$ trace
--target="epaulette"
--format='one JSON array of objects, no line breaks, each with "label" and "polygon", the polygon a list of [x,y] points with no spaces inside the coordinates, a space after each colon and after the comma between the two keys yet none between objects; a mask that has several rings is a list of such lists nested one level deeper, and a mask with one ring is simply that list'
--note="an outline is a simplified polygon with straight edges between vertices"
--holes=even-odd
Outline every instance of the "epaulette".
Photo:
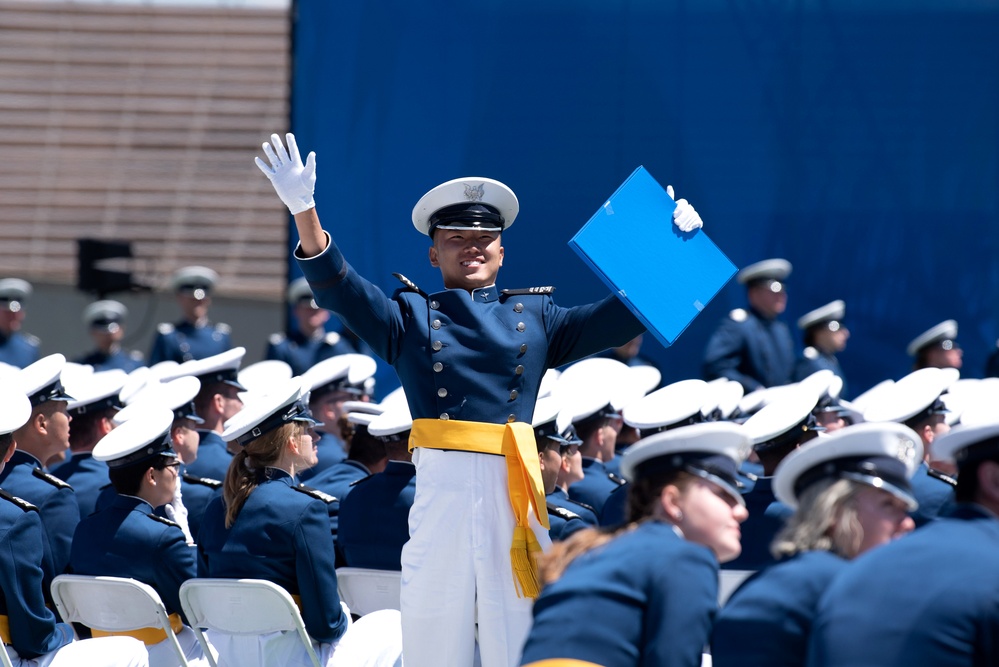
[{"label": "epaulette", "polygon": [[341,338],[340,334],[336,332],[332,331],[326,333],[324,337],[324,341],[327,345],[334,346],[340,342]]},{"label": "epaulette", "polygon": [[337,498],[320,490],[305,486],[306,485],[293,485],[291,488],[310,497],[321,500],[326,503],[330,504],[337,501]]},{"label": "epaulette", "polygon": [[5,492],[7,491],[0,490],[0,498],[8,501],[14,504],[25,512],[30,511],[38,511],[37,507],[29,502]]},{"label": "epaulette", "polygon": [[501,290],[501,299],[507,298],[512,296],[531,295],[550,295],[554,292],[555,288],[554,286],[540,286],[538,287],[533,287],[517,289],[505,289]]},{"label": "epaulette", "polygon": [[742,322],[747,320],[748,314],[746,310],[741,308],[737,308],[729,311],[729,316],[733,321],[738,322]]},{"label": "epaulette", "polygon": [[64,481],[46,472],[40,468],[36,467],[32,469],[32,474],[37,478],[41,479],[58,488],[63,489],[70,489],[73,487]]},{"label": "epaulette", "polygon": [[357,480],[355,480],[348,485],[351,487],[353,487],[367,480],[372,478],[374,475],[369,474],[364,477]]},{"label": "epaulette", "polygon": [[279,345],[286,340],[285,334],[281,333],[275,333],[270,335],[268,340],[271,345]]},{"label": "epaulette", "polygon": [[596,510],[594,507],[582,502],[575,500],[570,499],[570,503],[571,502],[585,509],[597,514]]},{"label": "epaulette", "polygon": [[614,482],[620,486],[626,484],[626,480],[623,479],[614,473],[607,473],[607,475],[610,480]]},{"label": "epaulette", "polygon": [[144,355],[141,351],[133,350],[128,353],[129,358],[136,361],[144,361]]},{"label": "epaulette", "polygon": [[184,473],[182,476],[182,480],[191,484],[202,485],[213,489],[217,489],[223,487],[223,482],[215,479],[199,477]]},{"label": "epaulette", "polygon": [[927,471],[928,476],[939,480],[954,487],[958,484],[956,479],[938,470],[929,467]]},{"label": "epaulette", "polygon": [[24,334],[25,340],[32,346],[37,348],[40,344],[40,338],[34,335],[30,334]]},{"label": "epaulette", "polygon": [[558,506],[548,501],[547,508],[549,513],[554,514],[566,520],[576,519],[580,518],[578,515],[563,507]]},{"label": "epaulette", "polygon": [[226,335],[231,334],[232,329],[229,324],[223,323],[216,323],[214,327],[216,331],[222,334]]},{"label": "epaulette", "polygon": [[179,529],[182,527],[177,523],[167,518],[151,513],[146,515],[147,517],[161,523],[169,526],[173,526]]},{"label": "epaulette", "polygon": [[162,335],[168,335],[174,332],[175,328],[173,324],[169,323],[160,323],[157,328],[158,333]]},{"label": "epaulette", "polygon": [[804,348],[803,352],[803,356],[808,359],[813,360],[817,359],[819,355],[818,351],[813,346],[809,346]]},{"label": "epaulette", "polygon": [[414,283],[403,275],[399,273],[393,273],[392,275],[405,285],[407,289],[416,293],[424,297],[425,298],[429,298],[428,294],[421,289]]}]

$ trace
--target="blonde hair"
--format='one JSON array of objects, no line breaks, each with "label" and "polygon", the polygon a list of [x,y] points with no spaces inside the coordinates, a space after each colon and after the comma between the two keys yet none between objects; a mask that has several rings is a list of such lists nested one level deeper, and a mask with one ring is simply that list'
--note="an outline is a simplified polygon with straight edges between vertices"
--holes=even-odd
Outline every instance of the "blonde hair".
[{"label": "blonde hair", "polygon": [[262,474],[265,468],[274,466],[280,458],[289,439],[301,437],[306,431],[306,426],[301,422],[290,422],[249,442],[236,453],[228,469],[223,487],[223,498],[226,508],[225,527],[231,528],[249,496],[260,482]]},{"label": "blonde hair", "polygon": [[808,551],[830,551],[850,560],[858,554],[864,534],[857,515],[856,499],[863,485],[849,479],[823,479],[810,486],[801,494],[797,510],[777,536],[771,546],[771,553],[777,558],[784,558]]}]

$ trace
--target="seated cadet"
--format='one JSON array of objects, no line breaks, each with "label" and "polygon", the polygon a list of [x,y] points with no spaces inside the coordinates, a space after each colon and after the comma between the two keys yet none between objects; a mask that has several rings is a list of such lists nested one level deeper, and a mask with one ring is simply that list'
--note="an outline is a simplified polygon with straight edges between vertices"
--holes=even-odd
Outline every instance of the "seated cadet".
[{"label": "seated cadet", "polygon": [[[225,479],[223,497],[210,502],[198,539],[198,577],[266,579],[284,588],[299,601],[304,623],[322,665],[326,665],[351,619],[348,611],[341,604],[337,590],[333,538],[330,531],[326,500],[295,483],[297,472],[317,462],[310,432],[313,425],[305,400],[307,389],[300,378],[294,378],[253,403],[231,420],[223,437],[240,445]],[[229,635],[207,631],[223,663],[235,666],[252,662],[260,655],[283,656],[279,664],[290,667],[313,665],[295,631],[257,636]]]},{"label": "seated cadet", "polygon": [[[110,505],[81,521],[74,536],[70,563],[74,573],[95,576],[112,576],[132,578],[153,587],[163,602],[185,656],[192,665],[208,665],[194,631],[183,624],[178,588],[183,582],[196,576],[195,552],[178,524],[155,514],[153,509],[171,502],[179,482],[179,460],[171,445],[172,412],[164,407],[149,407],[104,437],[94,449],[94,457],[107,463],[116,495]],[[144,628],[136,631],[120,633],[134,637],[146,643],[151,667],[177,667],[177,654],[165,632],[157,628]],[[105,635],[94,629],[94,637]]]},{"label": "seated cadet", "polygon": [[756,478],[751,488],[744,489],[743,496],[750,515],[742,529],[742,552],[739,557],[726,564],[725,569],[744,570],[758,570],[775,562],[770,550],[771,543],[794,511],[776,499],[772,486],[774,473],[782,460],[801,445],[817,436],[820,429],[812,412],[817,402],[815,394],[802,388],[778,397],[751,416],[742,426],[751,439],[762,466],[762,474]]},{"label": "seated cadet", "polygon": [[771,547],[779,562],[758,573],[737,589],[724,605],[713,625],[711,654],[714,667],[751,664],[772,667],[798,667],[805,665],[809,632],[818,607],[819,600],[835,576],[846,568],[847,562],[914,529],[914,521],[906,513],[917,505],[908,483],[923,455],[919,437],[909,428],[898,424],[858,424],[801,446],[781,462],[773,478],[776,498],[796,511]]},{"label": "seated cadet", "polygon": [[303,276],[289,283],[287,297],[296,326],[290,327],[287,333],[276,333],[270,336],[264,359],[285,361],[291,368],[294,375],[303,375],[312,367],[324,360],[337,355],[357,352],[352,345],[336,331],[326,331],[325,326],[330,316],[329,311],[319,308],[315,301],[307,281]]},{"label": "seated cadet", "polygon": [[125,335],[124,322],[129,310],[121,303],[113,300],[102,300],[89,304],[83,312],[82,319],[94,344],[96,349],[87,355],[77,359],[77,363],[92,366],[95,371],[118,369],[129,372],[145,365],[144,355],[136,350],[127,351],[122,349],[121,342]]},{"label": "seated cadet", "polygon": [[19,368],[24,368],[39,359],[39,338],[21,332],[25,315],[25,302],[32,292],[31,284],[21,279],[8,278],[0,280],[0,362]]},{"label": "seated cadet", "polygon": [[350,493],[340,501],[338,526],[336,532],[336,544],[345,566],[392,570],[401,570],[401,554],[403,546],[409,538],[409,512],[414,500],[416,484],[416,472],[408,446],[412,418],[407,407],[403,404],[374,417],[367,427],[369,435],[382,441],[388,458],[384,470],[363,478],[352,483]]},{"label": "seated cadet", "polygon": [[[739,523],[746,518],[746,509],[735,486],[737,466],[751,446],[743,428],[732,424],[712,423],[687,426],[645,438],[626,452],[621,470],[632,483],[629,522],[615,529],[588,529],[577,533],[541,557],[541,573],[546,585],[533,607],[534,623],[523,649],[522,666],[572,665],[578,667],[699,666],[718,604],[718,564],[739,554]],[[579,622],[585,616],[593,622]]]},{"label": "seated cadet", "polygon": [[947,320],[932,327],[915,338],[908,344],[906,351],[909,356],[914,358],[913,370],[924,368],[953,368],[960,369],[962,365],[963,351],[956,340],[958,333],[958,323],[954,320]]},{"label": "seated cadet", "polygon": [[109,484],[107,465],[91,455],[94,446],[115,427],[113,418],[121,408],[119,395],[128,377],[124,371],[116,369],[97,373],[69,384],[67,390],[75,397],[66,405],[71,419],[69,440],[72,457],[54,469],[51,474],[73,486],[81,517],[87,517],[94,511],[102,488]]},{"label": "seated cadet", "polygon": [[[578,516],[588,525],[594,527],[598,525],[598,517],[593,507],[569,498],[568,487],[584,478],[582,458],[579,448],[582,443],[574,428],[570,424],[569,431],[571,435],[566,444],[560,446],[560,456],[561,460],[554,489],[546,495],[546,505],[563,508]],[[617,488],[621,488],[627,485],[621,485]]]},{"label": "seated cadet", "polygon": [[[41,564],[44,560],[43,549],[46,540],[37,507],[0,489],[0,637],[14,667],[73,667],[80,665],[99,667],[129,666],[136,667],[148,665],[146,651],[141,642],[128,637],[76,640],[73,629],[69,624],[61,623],[45,602],[48,595]],[[16,444],[13,433],[27,422],[33,412],[30,402],[21,390],[6,386],[0,388],[0,451],[0,472],[14,453]]]},{"label": "seated cadet", "polygon": [[[537,399],[532,425],[539,455],[541,476],[546,498],[555,491],[558,479],[563,463],[562,448],[574,443],[577,447],[581,442],[575,435],[566,419],[560,424],[557,418],[559,413],[559,401],[557,397],[550,395]],[[549,535],[553,542],[565,539],[575,532],[590,525],[569,509],[549,501],[546,502],[549,518]]]},{"label": "seated cadet", "polygon": [[191,475],[185,468],[198,458],[200,436],[196,428],[204,422],[195,413],[193,400],[200,390],[200,382],[196,377],[186,376],[163,383],[152,384],[136,394],[130,404],[115,417],[116,423],[124,423],[137,414],[142,414],[152,408],[167,408],[173,412],[173,421],[170,431],[171,442],[180,462],[180,483],[172,501],[156,509],[157,513],[179,524],[190,544],[198,533],[203,515],[210,501],[221,495],[222,481]]},{"label": "seated cadet", "polygon": [[834,580],[820,602],[810,637],[808,665],[818,667],[877,665],[916,667],[967,667],[999,664],[999,604],[999,560],[993,557],[999,546],[999,425],[993,411],[991,424],[956,428],[934,442],[938,457],[956,463],[958,472],[957,503],[947,515],[856,560]]},{"label": "seated cadet", "polygon": [[27,396],[32,406],[30,418],[14,433],[17,449],[0,475],[0,488],[36,506],[46,534],[45,557],[42,567],[45,574],[44,584],[46,592],[52,578],[65,572],[68,564],[73,533],[80,519],[80,510],[72,486],[44,471],[43,462],[67,450],[69,446],[70,416],[67,410],[67,402],[73,398],[65,393],[60,378],[66,360],[60,353],[43,358],[23,369],[10,379],[11,384],[20,388]]},{"label": "seated cadet", "polygon": [[866,422],[893,422],[902,423],[914,430],[922,440],[924,459],[912,479],[913,491],[920,506],[912,514],[918,528],[935,519],[954,502],[955,481],[953,464],[937,456],[934,447],[935,440],[951,430],[946,420],[947,408],[940,397],[958,376],[952,371],[930,367],[912,372],[875,396],[863,413]]},{"label": "seated cadet", "polygon": [[209,268],[198,266],[189,266],[176,270],[171,279],[171,285],[183,318],[175,324],[162,323],[158,326],[148,364],[154,365],[163,361],[174,361],[178,363],[215,356],[232,348],[230,337],[231,329],[227,324],[210,322],[208,312],[212,302],[210,293],[218,280],[218,274]]},{"label": "seated cadet", "polygon": [[350,401],[369,401],[373,388],[373,377],[377,368],[375,360],[365,355],[355,354],[342,354],[320,362],[311,368],[303,375],[310,388],[310,411],[320,423],[316,431],[319,438],[317,445],[319,463],[312,469],[303,472],[302,482],[322,473],[348,456],[341,428],[344,403]]},{"label": "seated cadet", "polygon": [[[636,365],[627,367],[623,376],[616,385],[614,395],[611,400],[611,405],[614,410],[623,414],[624,409],[629,405],[639,400],[660,386],[662,377],[658,369],[649,365]],[[638,429],[623,422],[618,432],[615,442],[615,450],[613,458],[605,463],[605,469],[614,476],[620,477],[620,465],[624,452],[641,438],[641,434]]]},{"label": "seated cadet", "polygon": [[246,390],[238,380],[239,367],[245,353],[245,348],[237,347],[214,356],[181,364],[162,377],[163,382],[186,376],[196,377],[200,382],[200,389],[194,400],[196,413],[203,421],[198,430],[200,440],[197,459],[187,466],[186,472],[197,477],[223,481],[233,456],[228,449],[228,445],[221,436],[225,423],[244,407],[239,392]]},{"label": "seated cadet", "polygon": [[[623,411],[623,422],[637,430],[643,438],[662,432],[706,421],[702,409],[709,394],[708,384],[698,378],[673,383],[655,391],[629,404]],[[627,514],[627,483],[611,493],[604,505],[600,517],[600,526],[615,526],[625,522]]]},{"label": "seated cadet", "polygon": [[836,300],[809,312],[798,319],[797,326],[803,333],[804,350],[795,367],[794,380],[800,381],[817,371],[827,369],[843,379],[843,372],[836,355],[844,350],[850,333],[842,322],[845,315],[845,303],[841,300]]},{"label": "seated cadet", "polygon": [[792,270],[791,264],[783,259],[767,259],[743,268],[736,276],[736,280],[747,287],[748,309],[739,308],[732,311],[712,335],[707,344],[702,370],[704,379],[709,381],[723,376],[741,383],[747,393],[766,387],[785,385],[792,381],[795,361],[794,344],[786,324],[777,318],[786,310],[787,302],[786,280]]}]

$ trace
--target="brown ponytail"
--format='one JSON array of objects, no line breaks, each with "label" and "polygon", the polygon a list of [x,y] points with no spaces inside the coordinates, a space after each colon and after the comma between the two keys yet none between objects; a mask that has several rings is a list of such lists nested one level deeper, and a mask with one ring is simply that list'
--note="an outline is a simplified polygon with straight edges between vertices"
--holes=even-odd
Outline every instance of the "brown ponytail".
[{"label": "brown ponytail", "polygon": [[265,468],[275,466],[282,454],[289,439],[301,436],[305,431],[305,426],[298,422],[290,422],[255,439],[239,449],[229,466],[223,486],[223,498],[226,509],[225,525],[227,529],[232,527],[248,497],[260,482],[260,476]]}]

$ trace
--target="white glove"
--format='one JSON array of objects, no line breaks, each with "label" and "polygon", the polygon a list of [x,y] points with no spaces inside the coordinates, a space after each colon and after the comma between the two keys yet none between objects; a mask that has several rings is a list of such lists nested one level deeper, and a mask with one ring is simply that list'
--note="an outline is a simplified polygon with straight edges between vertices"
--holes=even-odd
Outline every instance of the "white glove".
[{"label": "white glove", "polygon": [[258,157],[254,158],[256,165],[271,182],[278,195],[293,215],[315,207],[314,194],[316,179],[316,157],[314,152],[310,152],[304,166],[293,134],[287,133],[286,138],[288,147],[287,151],[278,134],[271,134],[271,143],[263,143],[262,148],[269,161],[269,165]]},{"label": "white glove", "polygon": [[[673,220],[677,227],[683,232],[689,232],[703,227],[703,222],[693,206],[685,199],[675,200],[676,207],[673,213]],[[670,184],[667,188],[667,194],[674,199],[674,190]]]},{"label": "white glove", "polygon": [[164,506],[164,510],[167,518],[180,525],[186,540],[189,545],[194,545],[194,540],[190,530],[188,519],[188,512],[183,503],[180,483],[179,479],[173,500]]}]

